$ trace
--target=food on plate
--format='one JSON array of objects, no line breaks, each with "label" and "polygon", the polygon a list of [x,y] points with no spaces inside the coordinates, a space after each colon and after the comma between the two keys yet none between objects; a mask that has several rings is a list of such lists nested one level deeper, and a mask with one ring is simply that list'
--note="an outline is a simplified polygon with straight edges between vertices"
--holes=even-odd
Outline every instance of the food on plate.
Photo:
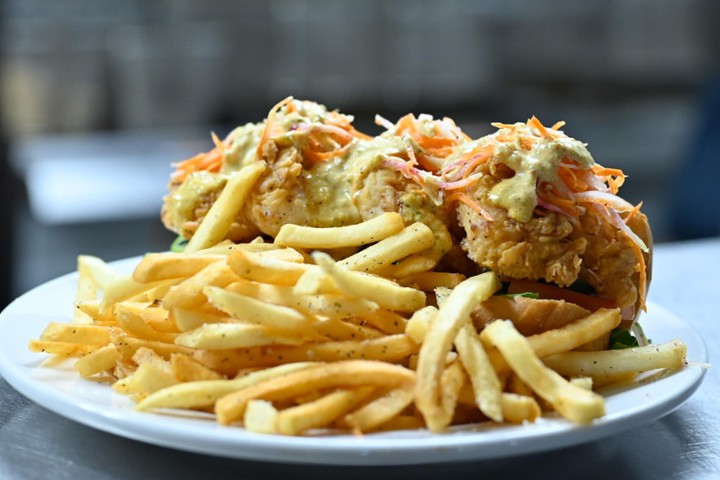
[{"label": "food on plate", "polygon": [[240,126],[211,151],[178,164],[162,212],[163,221],[183,238],[183,251],[145,254],[128,274],[121,274],[97,257],[80,255],[74,317],[67,323],[52,323],[29,345],[32,351],[49,353],[53,359],[75,358],[75,369],[85,378],[109,378],[115,391],[132,397],[141,411],[180,409],[212,412],[219,423],[267,434],[296,435],[338,430],[359,433],[414,428],[443,432],[457,425],[480,422],[525,423],[552,412],[581,425],[605,415],[604,398],[592,388],[652,370],[682,368],[687,350],[681,340],[608,351],[610,333],[631,325],[645,304],[653,240],[644,214],[615,195],[624,178],[621,171],[597,166],[583,144],[535,120],[511,125],[497,124],[498,133],[472,141],[451,120],[407,115],[394,124],[377,118],[386,131],[374,138],[355,130],[349,117],[312,103],[287,99],[273,108],[264,123]]},{"label": "food on plate", "polygon": [[[651,273],[652,236],[646,215],[616,194],[626,178],[622,171],[597,164],[584,144],[561,132],[561,122],[548,128],[533,116],[527,123],[494,124],[498,131],[473,141],[451,119],[406,115],[395,123],[377,117],[385,132],[371,138],[352,127],[352,118],[312,102],[287,99],[273,107],[265,121],[236,128],[210,151],[179,163],[170,181],[162,216],[165,225],[193,243],[207,213],[238,171],[263,168],[244,201],[225,230],[227,239],[238,242],[263,235],[290,246],[315,247],[293,243],[291,229],[310,227],[336,227],[355,224],[389,213],[397,213],[404,224],[422,223],[434,234],[434,242],[386,272],[395,279],[440,266],[468,275],[490,269],[499,275],[508,294],[533,292],[545,303],[526,298],[498,297],[474,317],[481,323],[513,313],[512,321],[523,331],[525,318],[556,311],[553,323],[567,322],[598,308],[621,308],[625,328],[631,328],[644,305]],[[605,348],[609,339],[605,338],[587,348]]]}]

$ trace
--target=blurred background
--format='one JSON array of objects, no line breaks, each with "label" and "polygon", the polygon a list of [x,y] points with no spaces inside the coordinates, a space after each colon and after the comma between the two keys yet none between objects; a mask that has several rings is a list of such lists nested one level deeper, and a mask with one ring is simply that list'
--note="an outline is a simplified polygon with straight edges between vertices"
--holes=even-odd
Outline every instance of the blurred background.
[{"label": "blurred background", "polygon": [[451,116],[472,137],[490,132],[489,121],[516,122],[537,115],[545,124],[566,120],[565,132],[586,142],[598,163],[623,169],[629,176],[622,194],[634,203],[643,200],[658,242],[717,235],[720,224],[717,188],[720,170],[715,154],[720,148],[720,28],[720,2],[709,0],[546,1],[516,0],[460,1],[248,0],[0,0],[0,196],[0,305],[40,283],[74,269],[77,254],[88,253],[110,260],[166,249],[175,236],[163,229],[158,217],[171,163],[211,147],[209,131],[223,133],[239,123],[262,120],[271,106],[288,95],[315,100],[354,116],[360,129],[377,134],[373,119],[375,112],[393,120],[408,112]]}]

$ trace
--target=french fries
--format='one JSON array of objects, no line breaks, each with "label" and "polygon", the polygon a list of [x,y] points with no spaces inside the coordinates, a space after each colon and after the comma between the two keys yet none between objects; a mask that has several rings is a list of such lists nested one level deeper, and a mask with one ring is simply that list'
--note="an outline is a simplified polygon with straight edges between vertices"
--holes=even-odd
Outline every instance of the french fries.
[{"label": "french fries", "polygon": [[242,169],[230,177],[218,198],[213,204],[193,236],[188,243],[185,249],[186,252],[193,252],[214,246],[225,238],[234,218],[242,208],[245,199],[253,185],[267,167],[264,161],[258,161]]},{"label": "french fries", "polygon": [[542,398],[548,402],[562,415],[571,420],[581,424],[588,423],[604,414],[604,401],[599,395],[576,386],[564,379],[556,372],[543,365],[539,358],[533,351],[529,343],[512,325],[509,321],[496,320],[485,328],[480,335],[482,339],[499,349],[516,374]]},{"label": "french fries", "polygon": [[543,360],[548,366],[562,375],[571,376],[589,376],[596,382],[604,383],[607,379],[659,369],[675,369],[683,367],[686,361],[687,347],[681,340],[677,339],[665,343],[618,350],[591,352],[573,352],[569,351],[546,357]]},{"label": "french fries", "polygon": [[500,286],[499,281],[495,275],[489,272],[467,279],[456,287],[440,307],[420,350],[417,369],[418,373],[418,380],[416,388],[416,403],[431,430],[439,431],[445,428],[450,420],[442,405],[443,393],[441,387],[441,379],[446,357],[458,332],[470,321],[470,313],[476,305],[492,295]]},{"label": "french fries", "polygon": [[121,275],[97,257],[79,256],[75,311],[70,323],[50,323],[29,348],[61,359],[75,357],[74,367],[83,378],[113,379],[113,389],[136,400],[139,411],[161,412],[166,409],[212,411],[218,422],[265,434],[302,435],[322,429],[342,429],[360,433],[419,427],[440,433],[458,423],[481,420],[518,424],[535,421],[547,407],[579,425],[588,423],[604,414],[604,400],[592,387],[649,370],[679,368],[685,363],[686,347],[679,341],[619,351],[582,352],[573,350],[609,332],[621,322],[619,310],[602,309],[562,327],[524,338],[508,321],[494,321],[478,331],[469,316],[473,310],[501,287],[498,277],[490,272],[468,278],[458,273],[432,270],[437,262],[422,253],[433,246],[433,232],[420,222],[406,226],[398,213],[388,213],[354,226],[318,229],[285,224],[272,244],[259,239],[243,244],[220,242],[248,191],[265,167],[260,162],[230,180],[184,253],[147,254],[129,275]]},{"label": "french fries", "polygon": [[274,241],[275,244],[292,247],[330,249],[359,246],[377,242],[402,231],[405,226],[400,214],[393,212],[387,212],[361,224],[330,228],[317,228],[287,224],[282,226]]}]

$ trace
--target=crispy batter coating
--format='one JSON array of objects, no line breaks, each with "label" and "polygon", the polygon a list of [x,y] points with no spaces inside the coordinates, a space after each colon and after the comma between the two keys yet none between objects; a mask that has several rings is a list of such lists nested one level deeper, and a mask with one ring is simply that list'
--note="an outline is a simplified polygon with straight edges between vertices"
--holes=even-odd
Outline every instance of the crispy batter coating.
[{"label": "crispy batter coating", "polygon": [[637,260],[631,246],[631,242],[624,233],[603,221],[590,209],[583,214],[578,225],[573,225],[566,215],[537,209],[536,213],[528,222],[522,223],[511,218],[505,209],[494,207],[488,198],[490,190],[506,176],[494,174],[490,165],[482,166],[485,174],[478,184],[472,198],[492,214],[493,220],[489,221],[464,204],[458,205],[458,220],[465,230],[466,236],[462,244],[469,257],[482,266],[498,273],[503,278],[541,280],[568,287],[579,279],[587,282],[603,297],[615,300],[621,308],[635,304],[638,293],[636,285]]}]

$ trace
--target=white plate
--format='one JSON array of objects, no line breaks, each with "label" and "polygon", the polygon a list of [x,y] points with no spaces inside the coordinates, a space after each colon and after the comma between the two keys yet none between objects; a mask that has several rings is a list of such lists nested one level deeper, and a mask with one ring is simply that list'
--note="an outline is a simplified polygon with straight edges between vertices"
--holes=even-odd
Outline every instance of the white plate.
[{"label": "white plate", "polygon": [[[135,412],[129,398],[114,393],[108,385],[81,379],[68,365],[59,369],[38,366],[44,356],[27,351],[28,341],[39,336],[44,327],[51,321],[68,322],[71,316],[77,274],[73,273],[44,284],[17,299],[0,314],[0,374],[18,391],[51,411],[92,427],[114,434],[145,442],[183,450],[237,458],[281,462],[359,465],[393,465],[489,459],[542,451],[588,442],[655,420],[680,406],[699,387],[706,369],[699,367],[688,367],[634,386],[605,391],[607,415],[588,426],[577,426],[559,418],[544,418],[531,425],[517,426],[478,425],[442,434],[414,431],[374,434],[358,437],[350,435],[315,436],[298,438],[248,433],[241,428],[220,426],[209,416],[191,414],[174,416]],[[689,325],[658,305],[650,303],[643,324],[647,334],[657,343],[680,337],[688,346],[688,359],[707,363],[707,350],[701,338]],[[129,259],[116,263],[117,268],[128,271],[138,259]]]}]

